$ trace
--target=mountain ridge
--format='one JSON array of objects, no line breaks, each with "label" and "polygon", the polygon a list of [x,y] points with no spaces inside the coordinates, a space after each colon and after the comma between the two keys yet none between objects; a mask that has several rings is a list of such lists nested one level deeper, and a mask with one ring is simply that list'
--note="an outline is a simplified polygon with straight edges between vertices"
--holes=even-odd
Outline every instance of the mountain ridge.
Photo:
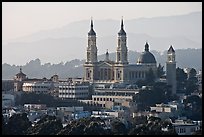
[{"label": "mountain ridge", "polygon": [[[81,59],[75,59],[70,61],[64,62],[60,62],[56,64],[48,62],[43,64],[42,64],[40,59],[38,57],[37,59],[29,61],[24,65],[22,65],[22,69],[25,74],[30,78],[41,78],[45,77],[50,78],[53,74],[58,74],[60,78],[75,77],[83,77],[84,70],[83,65],[85,61],[85,59],[79,60]],[[194,68],[198,70],[202,69],[202,50],[200,49],[178,49],[174,51],[176,51],[176,55],[177,67],[183,68],[186,67]],[[5,63],[3,64],[2,65],[2,79],[12,79],[19,71],[20,66],[18,65],[12,65]],[[160,52],[154,50],[150,50],[150,52],[152,52],[156,59],[157,63],[158,66],[159,62],[161,65],[165,67],[166,57],[166,52],[168,51]],[[135,64],[139,56],[140,56],[141,52],[131,51],[131,49],[128,53],[128,59],[130,64]],[[115,59],[115,52],[113,53],[109,53],[109,58],[114,61]],[[98,60],[104,60],[105,58],[105,54],[103,54],[98,56]]]}]

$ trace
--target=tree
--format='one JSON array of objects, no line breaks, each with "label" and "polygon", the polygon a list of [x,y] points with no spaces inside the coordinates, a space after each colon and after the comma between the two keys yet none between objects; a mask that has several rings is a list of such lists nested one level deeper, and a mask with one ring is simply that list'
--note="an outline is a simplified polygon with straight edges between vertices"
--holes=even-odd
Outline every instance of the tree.
[{"label": "tree", "polygon": [[165,66],[161,66],[160,62],[157,68],[157,77],[159,78],[163,75],[165,74],[164,69],[163,71],[164,67]]},{"label": "tree", "polygon": [[187,77],[187,73],[184,72],[184,70],[178,67],[176,70],[176,75],[177,85],[177,89],[181,91],[184,91],[186,85]]},{"label": "tree", "polygon": [[104,121],[99,118],[83,118],[79,120],[73,120],[65,127],[58,133],[56,134],[59,135],[105,135],[109,134],[108,130],[107,130],[103,128],[104,126]]},{"label": "tree", "polygon": [[62,128],[62,125],[61,120],[58,119],[54,116],[45,115],[40,121],[38,121],[34,127],[30,127],[28,130],[27,134],[30,135],[54,135],[58,133]]},{"label": "tree", "polygon": [[136,85],[140,88],[143,86],[147,85],[147,82],[144,80],[138,80],[136,83]]},{"label": "tree", "polygon": [[145,116],[141,115],[143,116],[138,116],[133,118],[133,123],[132,121],[133,125],[138,125],[147,123],[147,116]]},{"label": "tree", "polygon": [[27,117],[27,114],[26,113],[23,113],[19,114],[15,114],[9,118],[8,124],[5,127],[5,134],[8,135],[25,135],[28,128],[31,127],[31,123]]},{"label": "tree", "polygon": [[184,107],[186,111],[185,114],[187,117],[193,120],[202,120],[202,98],[198,97],[200,96],[194,95],[190,95],[192,96],[188,96],[184,101]]},{"label": "tree", "polygon": [[196,77],[197,72],[196,71],[194,68],[192,68],[189,73],[189,78]]},{"label": "tree", "polygon": [[184,70],[178,67],[176,70],[176,80],[181,83],[186,81],[187,79],[187,73],[184,72]]},{"label": "tree", "polygon": [[196,76],[196,70],[193,68],[192,68],[189,73],[189,75],[186,85],[186,94],[189,95],[194,92],[197,91],[198,91],[198,82],[197,84],[198,80]]},{"label": "tree", "polygon": [[[154,117],[150,117],[144,124],[137,125],[131,129],[129,133],[127,134],[132,135],[177,135],[177,134],[174,129],[171,123],[171,122],[163,120],[159,119],[161,118]],[[168,131],[163,131],[162,128],[167,128]]]},{"label": "tree", "polygon": [[147,73],[146,71],[146,79],[145,79],[148,85],[152,85],[153,84],[155,79],[155,75],[151,67]]},{"label": "tree", "polygon": [[127,130],[125,125],[120,121],[116,120],[118,121],[112,121],[111,124],[111,130],[114,135],[123,135],[127,134]]}]

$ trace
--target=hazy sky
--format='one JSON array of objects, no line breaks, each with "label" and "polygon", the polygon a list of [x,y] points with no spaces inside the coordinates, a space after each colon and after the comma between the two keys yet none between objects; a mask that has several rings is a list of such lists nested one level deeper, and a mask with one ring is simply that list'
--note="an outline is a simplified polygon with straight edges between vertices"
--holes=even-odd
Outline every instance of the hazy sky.
[{"label": "hazy sky", "polygon": [[65,2],[67,3],[61,2],[38,2],[40,3],[34,2],[2,2],[2,29],[3,27],[2,35],[2,39],[6,40],[23,36],[27,35],[43,30],[61,27],[68,24],[68,23],[81,20],[90,19],[91,15],[95,19],[118,19],[123,15],[126,20],[135,18],[146,17],[166,16],[173,15],[177,15],[184,14],[196,11],[202,11],[202,2],[107,2]]}]

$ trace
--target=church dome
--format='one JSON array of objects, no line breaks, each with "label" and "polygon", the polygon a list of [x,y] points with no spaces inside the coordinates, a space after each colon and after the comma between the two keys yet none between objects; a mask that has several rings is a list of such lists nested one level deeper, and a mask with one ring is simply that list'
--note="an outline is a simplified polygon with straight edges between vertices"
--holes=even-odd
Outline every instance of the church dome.
[{"label": "church dome", "polygon": [[154,56],[150,51],[149,53],[149,46],[147,42],[145,45],[145,50],[140,56],[138,59],[137,63],[140,63],[138,64],[143,63],[141,64],[146,63],[156,63],[156,60]]}]

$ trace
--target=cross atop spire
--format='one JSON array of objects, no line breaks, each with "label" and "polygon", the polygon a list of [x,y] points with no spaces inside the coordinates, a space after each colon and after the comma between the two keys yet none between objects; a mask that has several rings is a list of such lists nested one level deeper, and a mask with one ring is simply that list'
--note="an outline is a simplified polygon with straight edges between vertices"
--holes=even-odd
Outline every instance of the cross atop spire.
[{"label": "cross atop spire", "polygon": [[123,17],[122,15],[121,24],[121,28],[122,30],[124,25],[123,24]]},{"label": "cross atop spire", "polygon": [[93,18],[91,16],[91,29],[93,29]]}]

